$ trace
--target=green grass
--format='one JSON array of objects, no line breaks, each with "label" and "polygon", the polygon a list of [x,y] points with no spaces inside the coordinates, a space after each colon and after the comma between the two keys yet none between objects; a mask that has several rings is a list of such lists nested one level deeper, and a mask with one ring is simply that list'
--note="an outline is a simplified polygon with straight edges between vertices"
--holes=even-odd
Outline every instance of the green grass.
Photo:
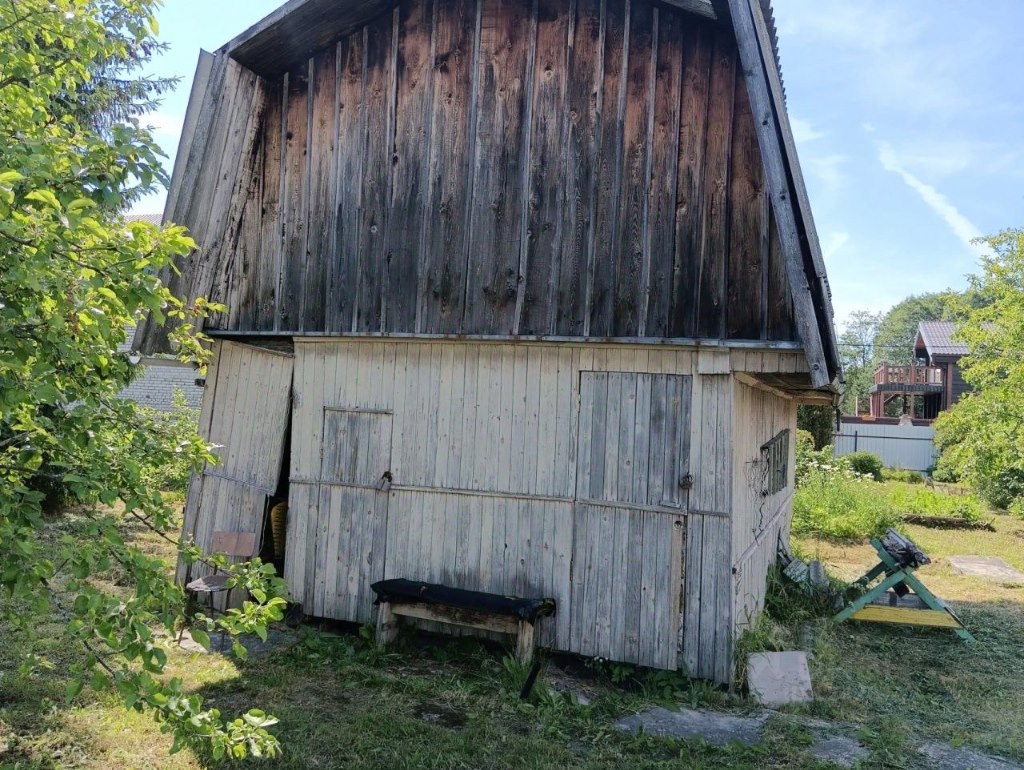
[{"label": "green grass", "polygon": [[[961,743],[1024,761],[1024,591],[954,575],[945,558],[954,553],[995,554],[1024,570],[1024,522],[997,516],[994,532],[905,528],[935,561],[918,574],[942,597],[952,600],[980,642],[966,646],[949,633],[853,624],[831,625],[822,607],[809,607],[779,592],[772,595],[770,617],[742,642],[746,649],[793,649],[811,644],[816,701],[771,718],[761,746],[722,749],[618,732],[611,724],[619,717],[657,704],[751,711],[748,700],[672,673],[576,664],[571,677],[553,666],[545,669],[529,702],[517,698],[525,671],[507,658],[507,650],[468,639],[404,637],[385,655],[356,633],[327,633],[308,628],[295,635],[293,644],[241,664],[218,656],[187,654],[171,644],[169,674],[183,675],[191,688],[227,715],[256,706],[276,714],[285,756],[269,765],[276,768],[742,768],[822,768],[806,754],[809,737],[803,718],[826,718],[851,725],[873,752],[863,768],[924,767],[911,745],[926,738]],[[214,767],[210,758],[189,749],[169,757],[170,739],[146,716],[123,710],[111,694],[85,691],[69,704],[63,698],[66,670],[78,655],[64,646],[55,620],[41,634],[45,667],[26,678],[16,672],[26,648],[23,641],[0,629],[0,768],[166,768],[176,770]],[[795,544],[807,558],[821,558],[835,575],[850,581],[874,563],[874,551],[862,542],[850,543],[801,536]],[[129,526],[128,534],[152,554],[167,553],[167,543]],[[561,691],[567,682],[584,694],[590,706]]]}]

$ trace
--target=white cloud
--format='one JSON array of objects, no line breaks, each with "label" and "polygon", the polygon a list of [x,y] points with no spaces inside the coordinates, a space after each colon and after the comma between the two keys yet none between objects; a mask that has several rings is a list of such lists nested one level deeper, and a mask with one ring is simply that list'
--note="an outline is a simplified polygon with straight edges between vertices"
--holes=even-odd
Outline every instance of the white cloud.
[{"label": "white cloud", "polygon": [[177,138],[180,134],[183,127],[184,119],[181,115],[158,110],[147,114],[141,118],[140,122],[143,126],[147,126],[155,133],[161,133]]},{"label": "white cloud", "polygon": [[949,199],[933,186],[925,182],[906,169],[901,159],[889,143],[883,142],[879,144],[879,159],[884,169],[900,176],[906,184],[918,194],[926,205],[930,207],[944,222],[947,226],[969,249],[978,254],[986,254],[988,249],[971,242],[983,235],[980,229],[964,216]]},{"label": "white cloud", "polygon": [[830,261],[850,240],[850,233],[843,231],[832,231],[824,233],[822,240],[822,253],[825,260]]},{"label": "white cloud", "polygon": [[798,145],[805,144],[826,137],[825,133],[815,128],[809,121],[791,114],[789,118],[795,141]]}]

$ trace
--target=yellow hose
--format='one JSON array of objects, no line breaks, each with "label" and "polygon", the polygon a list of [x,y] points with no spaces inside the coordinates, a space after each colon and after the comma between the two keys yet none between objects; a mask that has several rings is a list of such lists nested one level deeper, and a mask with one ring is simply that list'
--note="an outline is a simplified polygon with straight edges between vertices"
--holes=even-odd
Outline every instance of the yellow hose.
[{"label": "yellow hose", "polygon": [[283,558],[285,553],[286,540],[287,502],[282,502],[273,506],[270,513],[274,550],[275,557],[279,558]]}]

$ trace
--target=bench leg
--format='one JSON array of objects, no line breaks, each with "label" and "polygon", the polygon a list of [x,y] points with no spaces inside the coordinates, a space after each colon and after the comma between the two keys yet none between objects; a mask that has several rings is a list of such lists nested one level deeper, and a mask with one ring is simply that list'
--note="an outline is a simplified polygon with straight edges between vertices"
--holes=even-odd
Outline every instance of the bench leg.
[{"label": "bench leg", "polygon": [[526,621],[520,620],[518,626],[516,656],[519,661],[524,664],[529,664],[532,662],[534,650],[534,625]]},{"label": "bench leg", "polygon": [[378,608],[377,624],[376,631],[376,641],[377,645],[382,647],[394,641],[398,632],[398,617],[393,613],[389,602],[381,602]]}]

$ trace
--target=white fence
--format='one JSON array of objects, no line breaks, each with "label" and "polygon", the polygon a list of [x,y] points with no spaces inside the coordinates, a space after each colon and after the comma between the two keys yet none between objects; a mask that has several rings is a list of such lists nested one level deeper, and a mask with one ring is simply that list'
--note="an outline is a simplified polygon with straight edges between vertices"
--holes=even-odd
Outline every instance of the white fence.
[{"label": "white fence", "polygon": [[856,451],[868,451],[880,456],[885,466],[910,470],[925,471],[933,467],[937,456],[934,440],[934,428],[927,426],[858,423],[842,423],[840,432],[833,435],[834,455],[840,457]]}]

